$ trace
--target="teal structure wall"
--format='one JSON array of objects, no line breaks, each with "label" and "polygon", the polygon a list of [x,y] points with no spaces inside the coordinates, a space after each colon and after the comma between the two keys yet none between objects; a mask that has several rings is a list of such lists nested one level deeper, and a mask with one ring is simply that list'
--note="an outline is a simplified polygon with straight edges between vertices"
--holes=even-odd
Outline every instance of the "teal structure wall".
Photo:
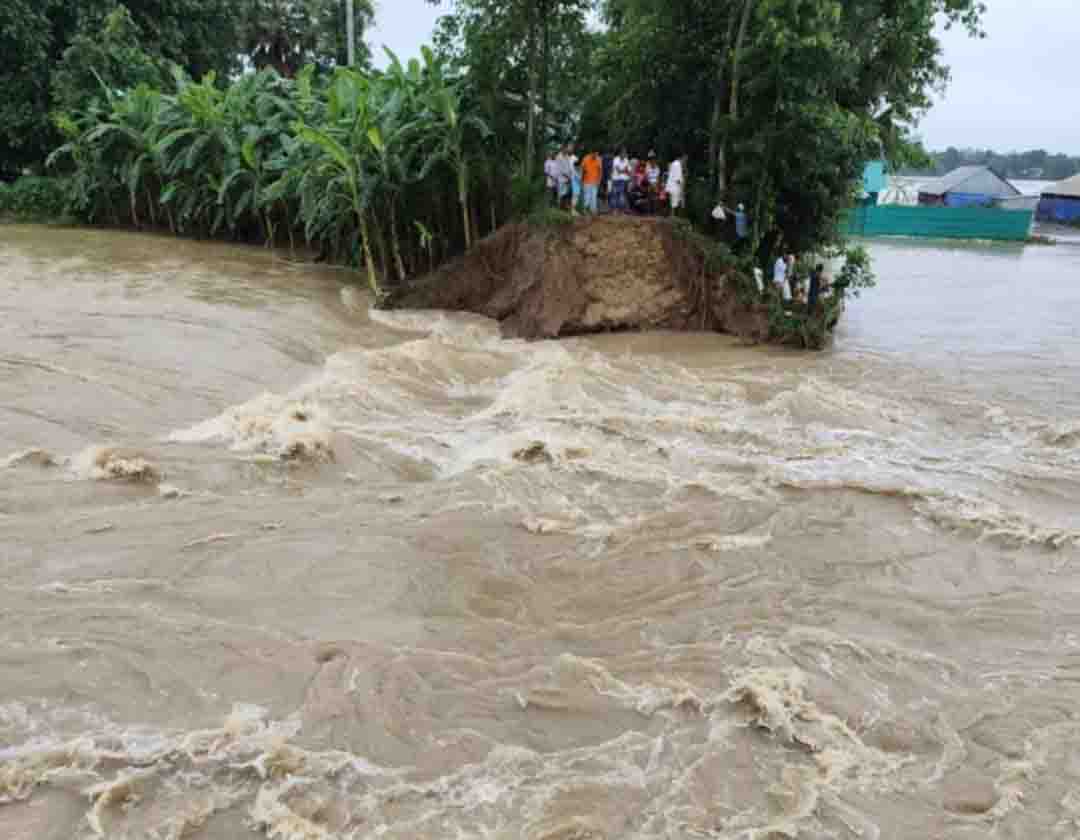
[{"label": "teal structure wall", "polygon": [[881,193],[887,189],[886,168],[884,161],[872,161],[867,163],[864,169],[863,182],[863,187],[866,193],[871,195]]},{"label": "teal structure wall", "polygon": [[1018,241],[1026,240],[1030,234],[1034,212],[1029,210],[1006,210],[972,207],[964,208],[887,205],[864,205],[852,209],[847,215],[843,227],[845,234],[861,236],[900,236]]}]

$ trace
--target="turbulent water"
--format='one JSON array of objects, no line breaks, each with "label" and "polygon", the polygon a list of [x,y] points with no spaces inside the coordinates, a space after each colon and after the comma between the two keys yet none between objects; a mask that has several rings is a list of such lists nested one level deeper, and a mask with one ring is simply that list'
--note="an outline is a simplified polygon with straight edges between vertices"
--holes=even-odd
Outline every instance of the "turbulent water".
[{"label": "turbulent water", "polygon": [[1080,247],[872,246],[881,285],[851,306],[832,350],[815,356],[751,346],[713,335],[620,335],[537,344],[501,341],[491,322],[441,313],[378,315],[342,272],[295,266],[264,251],[103,232],[4,226],[0,241],[0,834],[8,840],[91,838],[527,838],[531,840],[642,838],[1078,838],[1080,821]]}]

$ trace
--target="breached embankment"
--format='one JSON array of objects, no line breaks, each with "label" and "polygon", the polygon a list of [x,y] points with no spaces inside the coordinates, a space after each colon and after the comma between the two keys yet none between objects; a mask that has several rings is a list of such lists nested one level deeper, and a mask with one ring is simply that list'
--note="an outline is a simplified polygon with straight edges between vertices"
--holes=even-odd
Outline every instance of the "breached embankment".
[{"label": "breached embankment", "polygon": [[478,313],[499,321],[505,337],[536,339],[615,331],[659,329],[726,332],[754,341],[769,340],[769,310],[758,298],[751,279],[739,274],[731,260],[726,260],[682,226],[663,219],[601,216],[548,225],[520,223],[506,227],[478,243],[469,253],[454,260],[390,298],[390,307],[400,309],[437,309]]}]

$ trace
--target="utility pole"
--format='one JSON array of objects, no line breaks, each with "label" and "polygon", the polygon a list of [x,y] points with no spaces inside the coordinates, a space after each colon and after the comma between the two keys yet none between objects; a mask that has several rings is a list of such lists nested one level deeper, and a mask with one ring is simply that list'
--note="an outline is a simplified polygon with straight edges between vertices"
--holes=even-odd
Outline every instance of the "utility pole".
[{"label": "utility pole", "polygon": [[355,27],[354,0],[346,0],[346,8],[347,20],[346,24],[347,34],[347,47],[348,63],[349,67],[355,67]]}]

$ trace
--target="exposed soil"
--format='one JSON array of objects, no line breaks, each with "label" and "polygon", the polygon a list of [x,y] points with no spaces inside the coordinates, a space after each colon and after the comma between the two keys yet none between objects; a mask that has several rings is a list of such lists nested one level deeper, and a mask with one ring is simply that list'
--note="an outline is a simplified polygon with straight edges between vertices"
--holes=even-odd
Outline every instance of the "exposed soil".
[{"label": "exposed soil", "polygon": [[658,329],[720,331],[759,341],[768,339],[768,314],[763,304],[740,301],[738,280],[732,268],[707,269],[705,252],[663,219],[602,216],[554,226],[510,225],[477,244],[470,253],[451,262],[399,294],[390,303],[395,308],[463,310],[482,314],[499,321],[505,336],[533,339],[612,331]]}]

